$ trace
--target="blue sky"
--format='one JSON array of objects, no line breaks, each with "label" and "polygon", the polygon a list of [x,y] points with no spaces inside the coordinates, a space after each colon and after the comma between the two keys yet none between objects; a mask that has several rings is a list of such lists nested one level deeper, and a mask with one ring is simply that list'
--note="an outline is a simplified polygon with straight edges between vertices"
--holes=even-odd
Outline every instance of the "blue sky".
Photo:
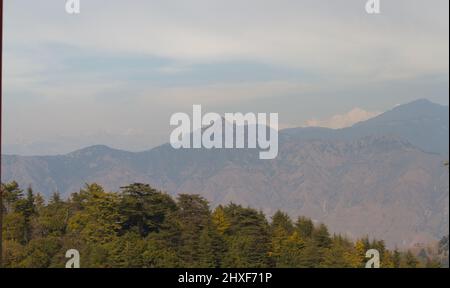
[{"label": "blue sky", "polygon": [[281,127],[294,127],[314,123],[318,125],[334,127],[333,119],[343,119],[348,124],[422,97],[448,106],[448,19],[448,0],[410,0],[382,1],[382,15],[369,15],[364,12],[365,0],[338,1],[334,0],[245,0],[158,0],[81,0],[81,15],[70,15],[65,12],[63,0],[16,0],[5,1],[4,90],[4,149],[6,153],[33,154],[65,153],[88,145],[103,144],[129,150],[143,150],[168,141],[170,132],[169,119],[174,112],[189,112],[193,104],[203,104],[205,110],[213,112],[279,112]]}]

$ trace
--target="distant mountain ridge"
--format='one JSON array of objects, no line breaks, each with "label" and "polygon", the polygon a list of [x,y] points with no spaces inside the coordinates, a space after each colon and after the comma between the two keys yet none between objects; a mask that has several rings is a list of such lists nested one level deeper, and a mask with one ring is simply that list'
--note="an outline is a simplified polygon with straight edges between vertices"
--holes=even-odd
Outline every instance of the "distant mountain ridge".
[{"label": "distant mountain ridge", "polygon": [[66,196],[80,189],[84,183],[96,182],[111,190],[115,190],[124,185],[135,182],[148,183],[171,194],[184,193],[201,194],[215,205],[233,202],[258,208],[271,215],[279,208],[295,216],[304,215],[325,223],[336,232],[356,237],[366,235],[385,239],[389,246],[407,246],[417,242],[439,239],[448,233],[449,218],[448,169],[442,164],[448,157],[449,133],[448,108],[422,99],[396,108],[370,120],[356,124],[352,127],[335,130],[323,128],[299,128],[280,131],[279,157],[275,160],[265,161],[258,159],[258,151],[249,149],[229,150],[175,150],[168,144],[143,152],[127,152],[99,145],[86,148],[65,155],[32,157],[12,156],[2,156],[2,182],[16,180],[24,187],[31,184],[35,190],[47,194],[58,191]]},{"label": "distant mountain ridge", "polygon": [[404,105],[400,105],[380,115],[365,121],[356,124],[351,127],[339,129],[317,128],[295,128],[284,130],[284,134],[300,137],[304,139],[333,139],[350,140],[360,138],[365,136],[384,135],[390,135],[397,136],[406,140],[423,151],[445,155],[449,156],[449,107],[436,104],[424,99],[421,99]]}]

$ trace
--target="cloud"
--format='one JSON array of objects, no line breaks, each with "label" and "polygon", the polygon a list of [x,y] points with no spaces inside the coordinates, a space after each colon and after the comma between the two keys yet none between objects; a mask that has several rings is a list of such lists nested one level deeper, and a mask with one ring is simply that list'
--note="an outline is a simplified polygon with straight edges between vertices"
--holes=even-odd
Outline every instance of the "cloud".
[{"label": "cloud", "polygon": [[366,111],[360,108],[355,108],[348,112],[349,113],[335,115],[327,119],[315,119],[307,120],[303,126],[306,127],[322,127],[336,129],[344,128],[352,126],[359,122],[368,120],[381,114],[381,112]]},{"label": "cloud", "polygon": [[[101,130],[110,130],[115,135],[130,127],[145,131],[149,145],[166,142],[169,129],[168,120],[172,113],[190,110],[193,104],[201,104],[210,112],[279,112],[281,123],[301,123],[318,115],[332,115],[356,105],[372,111],[386,109],[396,103],[404,103],[413,99],[437,97],[448,103],[448,0],[409,0],[383,1],[382,15],[367,15],[364,8],[366,0],[248,0],[244,1],[234,0],[81,0],[81,15],[67,15],[63,0],[13,0],[4,3],[4,118],[5,142],[11,144],[16,139],[25,139],[29,142],[54,140],[63,135],[74,138]],[[339,127],[352,122],[343,116],[332,124],[317,120],[316,124]]]},{"label": "cloud", "polygon": [[411,77],[431,73],[448,73],[448,1],[438,0],[433,1],[413,0],[385,1],[382,14],[375,17],[366,14],[364,8],[365,0],[336,1],[327,0],[279,1],[271,0],[262,2],[256,0],[238,1],[182,0],[160,1],[115,1],[95,0],[83,1],[82,14],[70,17],[54,0],[42,0],[35,4],[28,1],[18,0],[7,6],[7,20],[9,24],[6,34],[7,43],[33,43],[54,42],[112,53],[129,53],[166,58],[176,61],[217,63],[244,60],[298,68],[326,75],[364,79],[385,79]]}]

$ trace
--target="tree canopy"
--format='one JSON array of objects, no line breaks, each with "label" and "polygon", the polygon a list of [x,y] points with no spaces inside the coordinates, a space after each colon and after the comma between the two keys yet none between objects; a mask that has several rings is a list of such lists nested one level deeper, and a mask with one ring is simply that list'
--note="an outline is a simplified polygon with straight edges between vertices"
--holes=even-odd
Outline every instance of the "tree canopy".
[{"label": "tree canopy", "polygon": [[4,192],[3,223],[4,246],[3,257],[5,267],[64,267],[66,262],[65,254],[68,249],[76,249],[81,253],[81,267],[119,268],[128,267],[203,267],[207,268],[222,267],[227,268],[290,267],[296,268],[309,267],[337,267],[364,268],[366,261],[365,254],[368,249],[377,249],[380,253],[382,267],[429,267],[436,264],[429,258],[425,263],[410,252],[389,251],[383,241],[365,238],[352,241],[340,235],[331,235],[327,227],[306,217],[299,217],[295,223],[285,212],[278,211],[270,219],[260,211],[232,203],[211,209],[207,200],[198,195],[179,194],[176,199],[145,184],[135,183],[124,187],[118,192],[107,192],[98,184],[89,184],[64,201],[56,192],[46,203],[40,194],[35,194],[30,186],[25,192],[15,183],[1,184]]}]

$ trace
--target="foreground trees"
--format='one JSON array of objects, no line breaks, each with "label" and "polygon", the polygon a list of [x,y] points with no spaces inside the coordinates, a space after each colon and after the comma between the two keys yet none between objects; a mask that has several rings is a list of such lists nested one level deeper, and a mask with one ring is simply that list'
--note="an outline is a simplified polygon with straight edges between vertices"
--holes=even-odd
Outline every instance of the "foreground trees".
[{"label": "foreground trees", "polygon": [[294,223],[288,215],[280,211],[274,214],[270,222],[262,212],[234,204],[218,207],[211,211],[208,202],[198,195],[179,195],[177,200],[145,184],[134,184],[124,187],[117,193],[107,192],[98,184],[90,184],[67,200],[62,200],[57,193],[47,203],[30,188],[24,193],[15,182],[1,185],[4,192],[4,247],[3,258],[5,267],[65,267],[65,251],[76,248],[81,254],[81,267],[206,267],[281,267],[337,267],[360,268],[365,267],[365,252],[370,249],[378,249],[381,257],[381,267],[413,267],[430,266],[430,258],[425,265],[412,254],[386,250],[383,241],[364,239],[353,242],[339,235],[331,235],[324,224],[315,225],[311,219],[301,217]]}]

